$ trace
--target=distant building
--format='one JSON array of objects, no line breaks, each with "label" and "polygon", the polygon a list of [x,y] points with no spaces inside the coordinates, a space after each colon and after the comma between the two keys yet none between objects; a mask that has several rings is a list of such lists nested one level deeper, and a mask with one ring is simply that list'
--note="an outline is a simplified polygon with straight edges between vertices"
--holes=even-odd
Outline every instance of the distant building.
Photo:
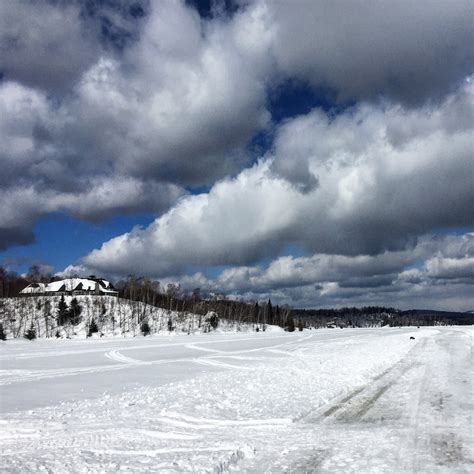
[{"label": "distant building", "polygon": [[31,283],[19,293],[24,296],[41,295],[89,295],[87,294],[104,295],[117,296],[118,292],[109,281],[91,276],[88,278],[70,278],[52,282],[48,284],[42,283]]}]

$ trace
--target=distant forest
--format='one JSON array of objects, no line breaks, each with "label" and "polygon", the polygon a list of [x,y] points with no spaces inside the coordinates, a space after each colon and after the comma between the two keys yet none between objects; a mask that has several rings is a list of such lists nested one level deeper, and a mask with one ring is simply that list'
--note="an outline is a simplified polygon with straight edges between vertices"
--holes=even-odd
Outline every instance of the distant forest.
[{"label": "distant forest", "polygon": [[409,310],[403,311],[399,309],[375,306],[360,307],[348,307],[337,309],[293,309],[292,314],[294,318],[302,319],[308,325],[315,327],[325,327],[329,326],[338,327],[358,327],[389,326],[393,327],[406,326],[462,325],[474,325],[474,313],[452,312],[429,310]]},{"label": "distant forest", "polygon": [[[246,323],[254,323],[256,330],[265,330],[267,325],[278,325],[290,331],[307,327],[370,327],[387,326],[466,325],[474,325],[474,313],[466,313],[425,310],[412,310],[404,311],[393,308],[371,306],[359,308],[351,307],[336,309],[293,309],[287,306],[274,306],[270,300],[262,302],[229,299],[223,295],[202,295],[199,287],[187,293],[178,285],[171,283],[165,286],[156,281],[145,278],[131,276],[116,283],[115,287],[119,292],[119,297],[174,311],[195,313],[204,315],[211,311],[215,312],[220,318]],[[32,282],[49,282],[58,278],[42,274],[38,266],[32,266],[25,277],[0,267],[0,297],[16,297],[25,286]]]}]

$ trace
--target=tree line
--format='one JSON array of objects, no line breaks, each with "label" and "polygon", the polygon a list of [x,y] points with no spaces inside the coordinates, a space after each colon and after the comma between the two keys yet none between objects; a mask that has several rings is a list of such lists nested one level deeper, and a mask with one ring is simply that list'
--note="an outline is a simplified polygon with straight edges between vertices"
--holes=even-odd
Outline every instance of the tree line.
[{"label": "tree line", "polygon": [[40,265],[32,265],[24,276],[0,266],[0,298],[11,297],[16,297],[20,295],[21,290],[31,283],[51,283],[49,282],[60,280],[60,278],[51,274],[52,273],[45,271]]},{"label": "tree line", "polygon": [[302,329],[304,323],[301,319],[295,321],[290,307],[286,306],[273,305],[270,299],[265,302],[238,300],[230,299],[224,295],[203,295],[199,287],[187,292],[182,289],[179,284],[170,283],[165,286],[158,281],[140,277],[129,276],[127,280],[118,281],[115,287],[119,292],[119,297],[135,301],[139,301],[149,305],[165,308],[170,311],[185,312],[201,315],[216,313],[219,318],[254,325],[255,331],[265,331],[268,325],[276,325],[293,332],[296,328]]},{"label": "tree line", "polygon": [[292,309],[293,318],[301,318],[308,324],[314,327],[325,327],[329,326],[344,327],[371,327],[388,326],[392,327],[409,326],[463,325],[468,324],[474,324],[474,313],[467,313],[451,312],[428,310],[400,310],[392,307],[374,306],[367,306],[363,307],[345,307],[337,309]]}]

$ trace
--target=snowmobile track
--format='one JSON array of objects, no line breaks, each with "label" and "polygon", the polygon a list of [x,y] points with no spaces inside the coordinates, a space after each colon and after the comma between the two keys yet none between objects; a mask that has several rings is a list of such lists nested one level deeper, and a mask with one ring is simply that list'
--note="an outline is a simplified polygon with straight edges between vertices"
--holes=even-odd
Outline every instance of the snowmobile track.
[{"label": "snowmobile track", "polygon": [[347,394],[335,398],[322,406],[308,412],[302,416],[294,419],[295,422],[311,423],[315,423],[323,421],[331,417],[341,420],[349,421],[350,418],[355,421],[363,417],[370,409],[373,405],[400,377],[417,365],[412,358],[415,351],[422,349],[426,346],[427,340],[424,339],[420,341],[399,361],[373,378],[369,384],[358,388]]}]

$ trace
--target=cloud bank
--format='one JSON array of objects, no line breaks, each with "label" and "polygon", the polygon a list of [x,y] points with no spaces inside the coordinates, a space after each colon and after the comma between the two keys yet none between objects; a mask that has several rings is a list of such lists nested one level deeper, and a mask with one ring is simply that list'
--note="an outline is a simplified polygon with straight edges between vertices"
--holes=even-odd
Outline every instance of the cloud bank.
[{"label": "cloud bank", "polygon": [[[184,198],[171,210],[145,229],[139,229],[111,240],[85,258],[85,263],[101,269],[121,273],[135,265],[154,277],[181,271],[188,265],[229,265],[253,263],[265,257],[275,255],[289,244],[298,244],[309,252],[332,253],[343,255],[374,255],[389,250],[399,250],[415,243],[417,237],[435,228],[462,227],[472,224],[472,121],[474,109],[474,86],[468,81],[456,95],[449,96],[440,107],[408,110],[400,106],[379,107],[365,104],[352,108],[332,119],[317,110],[305,116],[288,121],[277,130],[274,148],[258,164],[240,173],[236,178],[218,181],[208,193]],[[309,190],[299,188],[313,180],[318,183]],[[295,177],[293,167],[307,169]]]}]

